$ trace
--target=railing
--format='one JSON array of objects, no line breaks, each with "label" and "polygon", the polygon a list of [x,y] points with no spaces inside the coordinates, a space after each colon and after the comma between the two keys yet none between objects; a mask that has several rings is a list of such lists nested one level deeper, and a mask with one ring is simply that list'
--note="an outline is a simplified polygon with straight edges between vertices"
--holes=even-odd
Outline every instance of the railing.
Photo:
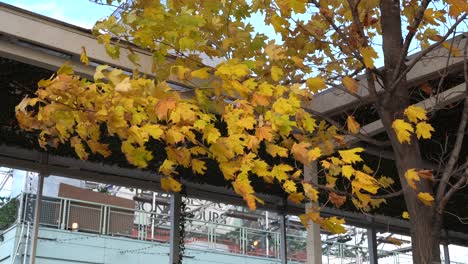
[{"label": "railing", "polygon": [[[94,203],[65,198],[54,198],[44,197],[42,202],[41,215],[39,223],[43,226],[59,229],[121,237],[165,243],[169,243],[170,229],[170,218],[168,214],[153,213],[140,210]],[[278,231],[261,230],[252,228],[222,224],[191,219],[187,219],[185,229],[185,244],[187,248],[207,250],[225,253],[279,259],[280,255],[280,235]],[[333,242],[333,243],[322,241],[324,263],[369,263],[367,247],[363,247]],[[288,257],[290,261],[302,263],[306,262],[306,232],[301,235],[287,234]],[[23,194],[19,208],[20,214],[19,222],[27,223],[33,221],[35,199],[34,195]],[[377,251],[380,256],[379,263],[411,263],[411,256],[396,252],[384,251]]]}]

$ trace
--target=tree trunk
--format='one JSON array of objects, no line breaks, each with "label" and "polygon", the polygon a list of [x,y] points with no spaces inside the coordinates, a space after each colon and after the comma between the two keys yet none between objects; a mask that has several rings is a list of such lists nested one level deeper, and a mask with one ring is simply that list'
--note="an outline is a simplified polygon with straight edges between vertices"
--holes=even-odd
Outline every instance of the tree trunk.
[{"label": "tree trunk", "polygon": [[[435,206],[426,206],[418,199],[417,194],[420,192],[427,192],[433,195],[433,188],[432,183],[424,179],[417,183],[417,190],[414,190],[409,186],[405,177],[405,172],[410,169],[422,169],[422,159],[417,139],[414,135],[411,139],[411,144],[404,143],[400,143],[392,127],[393,121],[397,118],[402,118],[403,112],[409,105],[409,96],[406,78],[402,78],[400,82],[395,86],[394,82],[399,73],[404,69],[405,65],[400,64],[402,61],[400,57],[406,55],[403,46],[403,35],[401,21],[400,0],[381,0],[380,4],[381,14],[381,23],[384,58],[383,83],[385,92],[377,99],[377,109],[386,131],[391,142],[395,157],[396,165],[404,195],[405,201],[410,217],[413,259],[413,263],[418,264],[440,263],[440,232],[442,224],[440,215],[436,213]],[[373,77],[367,78],[373,82]]]}]

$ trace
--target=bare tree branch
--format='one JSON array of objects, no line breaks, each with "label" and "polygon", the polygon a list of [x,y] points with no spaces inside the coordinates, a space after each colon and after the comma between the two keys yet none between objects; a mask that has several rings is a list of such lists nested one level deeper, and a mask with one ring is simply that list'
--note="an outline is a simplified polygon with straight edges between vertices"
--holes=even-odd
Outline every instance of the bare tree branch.
[{"label": "bare tree branch", "polygon": [[441,202],[443,198],[446,191],[447,186],[451,177],[453,173],[453,170],[458,160],[466,130],[468,123],[468,58],[467,60],[468,52],[468,41],[466,41],[464,49],[464,68],[465,86],[466,86],[465,90],[464,107],[457,132],[453,150],[452,150],[451,154],[440,181],[437,191],[437,196],[436,200]]},{"label": "bare tree branch", "polygon": [[391,93],[398,85],[401,81],[414,66],[426,55],[430,52],[439,47],[454,31],[457,27],[467,16],[466,12],[464,15],[460,16],[452,26],[442,38],[434,44],[426,49],[417,54],[417,56],[413,59],[411,61],[405,68],[401,73],[397,73],[399,74],[398,79],[397,77],[395,81],[394,79],[392,86],[387,90]]},{"label": "bare tree branch", "polygon": [[451,198],[457,191],[463,187],[463,185],[467,183],[468,175],[468,159],[466,163],[465,161],[465,171],[463,175],[458,180],[447,192],[443,197],[439,204],[438,205],[437,212],[441,213],[442,212],[444,211],[445,206]]}]

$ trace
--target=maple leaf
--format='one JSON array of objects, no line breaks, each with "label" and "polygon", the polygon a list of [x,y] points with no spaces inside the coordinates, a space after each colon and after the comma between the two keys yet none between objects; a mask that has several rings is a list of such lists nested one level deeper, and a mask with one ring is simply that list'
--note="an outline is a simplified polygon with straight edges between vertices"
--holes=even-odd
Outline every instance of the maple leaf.
[{"label": "maple leaf", "polygon": [[308,148],[310,147],[310,143],[305,142],[301,142],[299,143],[294,143],[294,144],[291,149],[291,153],[293,154],[294,158],[304,164],[308,164],[309,163],[308,152]]},{"label": "maple leaf", "polygon": [[416,125],[416,134],[418,138],[429,139],[432,137],[432,132],[434,132],[435,131],[433,127],[429,124],[425,122],[421,122]]},{"label": "maple leaf", "polygon": [[86,151],[81,139],[75,136],[70,139],[70,145],[74,148],[75,152],[81,160],[85,160],[88,158],[88,154],[87,151]]},{"label": "maple leaf", "polygon": [[277,46],[273,40],[269,42],[267,46],[265,46],[264,50],[266,55],[270,57],[271,60],[280,60],[286,58],[285,54],[284,56],[284,51],[282,47],[278,45]]},{"label": "maple leaf", "polygon": [[265,140],[269,142],[273,140],[273,137],[272,130],[271,126],[263,126],[258,128],[257,127],[255,135],[260,141]]},{"label": "maple leaf", "polygon": [[161,177],[161,187],[167,192],[175,192],[177,193],[181,191],[182,187],[181,183],[171,177]]},{"label": "maple leaf", "polygon": [[378,181],[380,185],[384,188],[387,188],[394,184],[394,180],[391,178],[385,176],[381,176],[377,181]]},{"label": "maple leaf", "polygon": [[357,122],[356,121],[353,116],[348,116],[347,119],[347,127],[350,132],[354,134],[360,133],[359,132],[360,128],[360,124]]},{"label": "maple leaf", "polygon": [[164,161],[159,168],[159,172],[168,177],[175,173],[175,168],[176,164],[175,162],[168,159],[165,159]]},{"label": "maple leaf", "polygon": [[353,175],[355,171],[353,167],[350,165],[344,165],[342,168],[342,175],[346,177],[349,181],[350,180],[352,175]]},{"label": "maple leaf", "polygon": [[274,165],[271,171],[271,175],[275,178],[280,182],[282,182],[286,180],[288,180],[288,172],[292,171],[293,169],[294,168],[289,165],[285,164]]},{"label": "maple leaf", "polygon": [[364,151],[364,149],[359,147],[357,148],[355,148],[347,150],[338,151],[339,153],[339,154],[344,162],[349,164],[353,164],[357,162],[362,161],[362,159],[357,153]]},{"label": "maple leaf", "polygon": [[89,59],[86,53],[86,50],[84,46],[82,46],[82,51],[80,55],[80,62],[81,62],[87,66],[89,65]]},{"label": "maple leaf", "polygon": [[205,162],[201,160],[197,159],[192,159],[191,162],[191,166],[193,171],[198,174],[203,175],[207,169]]},{"label": "maple leaf", "polygon": [[215,128],[212,124],[205,126],[203,130],[203,140],[204,140],[209,144],[215,143],[217,140],[217,139],[221,137],[221,134],[217,128]]},{"label": "maple leaf", "polygon": [[290,193],[294,193],[297,192],[297,188],[295,182],[291,180],[285,180],[283,184],[283,188],[286,192],[292,194]]},{"label": "maple leaf", "polygon": [[336,217],[331,217],[327,219],[324,219],[320,224],[322,228],[331,232],[335,234],[346,233],[346,230],[343,225],[345,223],[344,219],[339,219]]},{"label": "maple leaf", "polygon": [[393,237],[389,237],[388,236],[387,241],[397,246],[401,246],[403,244],[401,240]]},{"label": "maple leaf", "polygon": [[346,89],[352,93],[357,93],[359,86],[358,82],[354,79],[348,76],[347,76],[342,79],[342,82]]},{"label": "maple leaf", "polygon": [[408,123],[401,119],[397,119],[393,122],[392,127],[396,133],[398,141],[401,143],[405,142],[409,144],[411,140],[410,137],[414,130],[410,123]]},{"label": "maple leaf", "polygon": [[371,169],[371,168],[364,164],[362,168],[362,170],[366,173],[371,174],[375,172]]},{"label": "maple leaf", "polygon": [[368,68],[373,69],[374,67],[374,59],[379,57],[373,48],[368,46],[369,47],[363,47],[359,48],[359,50],[362,56],[364,63],[364,65]]},{"label": "maple leaf", "polygon": [[449,15],[453,17],[454,18],[456,18],[461,14],[465,12],[468,12],[468,3],[464,0],[446,0],[446,1],[450,6],[449,11]]},{"label": "maple leaf", "polygon": [[88,140],[86,142],[90,149],[92,153],[98,153],[102,155],[103,157],[107,157],[110,156],[111,152],[108,147],[109,146],[108,144],[104,144],[94,140]]},{"label": "maple leaf", "polygon": [[330,192],[329,194],[329,198],[330,202],[338,208],[340,208],[346,201],[346,196],[342,196],[337,194],[333,192]]},{"label": "maple leaf", "polygon": [[302,183],[303,188],[304,192],[308,199],[309,199],[313,202],[317,202],[318,200],[318,196],[319,192],[314,188],[313,188],[311,184],[307,183]]},{"label": "maple leaf", "polygon": [[211,76],[209,72],[210,70],[210,68],[205,67],[191,72],[191,76],[195,78],[203,79],[207,79]]},{"label": "maple leaf", "polygon": [[311,77],[306,80],[306,84],[310,91],[314,92],[315,93],[319,93],[317,92],[323,89],[326,88],[326,85],[323,79],[319,77]]},{"label": "maple leaf", "polygon": [[402,214],[402,218],[405,219],[410,219],[409,213],[406,211],[405,210]]},{"label": "maple leaf", "polygon": [[418,121],[427,120],[426,111],[422,108],[417,106],[411,105],[404,110],[404,114],[408,119],[411,122],[416,124]]},{"label": "maple leaf", "polygon": [[355,171],[355,180],[351,182],[354,189],[353,192],[358,192],[355,190],[359,190],[361,189],[373,194],[376,194],[379,188],[379,185],[376,179],[369,175],[363,172],[359,171]]},{"label": "maple leaf", "polygon": [[273,66],[271,70],[271,74],[273,81],[277,82],[278,81],[281,79],[284,74],[283,70],[277,66]]},{"label": "maple leaf", "polygon": [[406,181],[407,179],[408,184],[412,189],[416,190],[416,186],[415,182],[420,181],[420,178],[418,174],[415,169],[410,169],[406,171],[404,177],[405,175]]},{"label": "maple leaf", "polygon": [[274,157],[278,156],[281,157],[288,157],[288,151],[287,149],[274,144],[267,143],[266,145],[266,149],[267,153]]},{"label": "maple leaf", "polygon": [[177,102],[175,98],[169,97],[170,98],[166,98],[159,100],[155,106],[155,112],[157,116],[159,119],[163,120],[167,118],[170,111],[174,110],[176,108],[176,104]]},{"label": "maple leaf", "polygon": [[224,177],[226,180],[230,180],[234,179],[236,174],[239,170],[239,166],[240,167],[237,161],[233,161],[229,162],[221,162],[219,163],[219,167],[224,176]]},{"label": "maple leaf", "polygon": [[304,199],[305,198],[303,194],[301,193],[292,193],[288,195],[288,200],[289,200],[294,203],[296,204],[300,204]]},{"label": "maple leaf", "polygon": [[317,160],[322,154],[321,149],[318,147],[316,147],[312,149],[307,152],[307,153],[308,160],[309,162]]},{"label": "maple leaf", "polygon": [[420,170],[417,172],[419,177],[430,181],[435,181],[435,179],[433,174],[431,170]]},{"label": "maple leaf", "polygon": [[417,196],[419,200],[427,206],[432,206],[434,199],[432,195],[426,192],[419,192]]}]

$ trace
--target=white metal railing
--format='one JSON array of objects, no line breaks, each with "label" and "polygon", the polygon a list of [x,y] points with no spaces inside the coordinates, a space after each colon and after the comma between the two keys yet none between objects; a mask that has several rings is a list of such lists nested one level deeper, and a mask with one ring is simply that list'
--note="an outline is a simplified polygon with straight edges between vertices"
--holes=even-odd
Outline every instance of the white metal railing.
[{"label": "white metal railing", "polygon": [[[43,226],[65,230],[71,230],[75,228],[81,232],[124,237],[141,240],[169,243],[170,221],[169,215],[145,211],[66,198],[57,198],[43,197],[40,219],[39,223]],[[185,228],[185,246],[188,248],[208,250],[230,254],[235,254],[280,259],[280,232],[210,222],[187,218]],[[324,263],[369,263],[367,248],[343,243],[322,241]],[[304,232],[304,236],[287,234],[288,257],[290,261],[306,263],[306,237]],[[35,195],[22,194],[20,201],[18,223],[28,223],[33,222]],[[411,263],[411,256],[403,253],[378,250],[378,255],[383,257],[379,259],[379,263]]]}]

